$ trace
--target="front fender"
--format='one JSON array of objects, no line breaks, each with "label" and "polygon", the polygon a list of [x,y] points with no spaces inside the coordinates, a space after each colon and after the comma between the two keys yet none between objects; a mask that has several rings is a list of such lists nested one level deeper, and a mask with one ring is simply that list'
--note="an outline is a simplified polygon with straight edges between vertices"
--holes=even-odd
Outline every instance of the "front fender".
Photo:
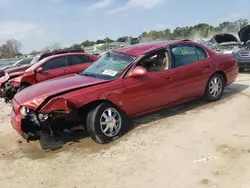
[{"label": "front fender", "polygon": [[70,112],[74,109],[75,109],[75,105],[71,102],[65,98],[61,97],[57,97],[52,99],[43,106],[41,108],[39,111],[41,113],[46,114],[51,113],[55,111],[59,111],[61,110],[65,111],[69,113]]},{"label": "front fender", "polygon": [[9,80],[8,83],[12,85],[12,87],[17,88],[15,87],[20,87],[22,78],[22,76],[20,76]]},{"label": "front fender", "polygon": [[11,79],[9,82],[12,83],[13,87],[20,87],[22,83],[30,84],[31,85],[35,83],[35,82],[32,76],[21,75],[21,76]]}]

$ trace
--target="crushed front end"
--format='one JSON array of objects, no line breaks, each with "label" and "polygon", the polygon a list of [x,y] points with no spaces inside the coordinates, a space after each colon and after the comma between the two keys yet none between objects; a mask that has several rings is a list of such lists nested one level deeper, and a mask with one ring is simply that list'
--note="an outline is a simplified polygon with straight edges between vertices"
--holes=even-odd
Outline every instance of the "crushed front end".
[{"label": "crushed front end", "polygon": [[55,134],[60,135],[67,134],[72,132],[77,129],[84,130],[84,126],[78,126],[82,124],[81,119],[78,115],[78,110],[55,110],[52,112],[46,113],[42,113],[38,110],[33,110],[20,105],[14,98],[12,102],[11,123],[13,127],[24,139],[28,141],[32,141],[39,140],[43,133],[51,134],[51,136]]},{"label": "crushed front end", "polygon": [[42,123],[35,112],[35,111],[27,109],[28,108],[23,107],[14,100],[12,100],[12,111],[10,116],[11,118],[11,123],[14,129],[28,141],[33,140],[39,140],[41,135],[42,127]]},{"label": "crushed front end", "polygon": [[6,83],[2,84],[1,91],[1,97],[4,98],[5,102],[8,102],[13,99],[13,98],[16,93],[18,88],[14,87],[12,83],[8,82],[4,82]]}]

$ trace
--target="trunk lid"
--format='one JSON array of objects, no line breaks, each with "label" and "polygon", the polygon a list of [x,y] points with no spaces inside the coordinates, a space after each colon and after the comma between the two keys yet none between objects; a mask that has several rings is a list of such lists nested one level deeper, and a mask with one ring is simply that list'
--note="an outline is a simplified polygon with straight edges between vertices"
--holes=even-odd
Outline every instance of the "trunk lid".
[{"label": "trunk lid", "polygon": [[238,32],[238,35],[241,41],[245,43],[250,40],[250,25],[248,25],[244,27]]}]

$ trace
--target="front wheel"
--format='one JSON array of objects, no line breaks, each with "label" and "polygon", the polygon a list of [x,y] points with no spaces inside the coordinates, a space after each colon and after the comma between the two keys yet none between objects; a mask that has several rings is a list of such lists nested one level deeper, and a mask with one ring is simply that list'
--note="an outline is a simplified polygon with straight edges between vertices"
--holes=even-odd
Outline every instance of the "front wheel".
[{"label": "front wheel", "polygon": [[225,82],[225,81],[224,77],[220,74],[214,74],[209,80],[206,87],[205,93],[205,97],[207,101],[211,102],[215,101],[220,100],[224,92]]},{"label": "front wheel", "polygon": [[122,135],[126,122],[126,118],[124,114],[116,107],[110,103],[104,102],[99,105],[94,109],[88,113],[87,120],[87,130],[91,138],[96,142],[100,144],[110,143],[109,142],[118,138]]}]

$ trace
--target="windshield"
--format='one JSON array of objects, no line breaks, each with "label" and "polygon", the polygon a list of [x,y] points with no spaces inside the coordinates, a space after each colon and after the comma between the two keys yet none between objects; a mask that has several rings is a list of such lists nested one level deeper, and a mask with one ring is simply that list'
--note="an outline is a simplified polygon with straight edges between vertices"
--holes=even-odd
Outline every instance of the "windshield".
[{"label": "windshield", "polygon": [[130,63],[134,61],[135,59],[135,57],[129,56],[118,52],[112,51],[106,53],[98,60],[82,72],[81,75],[94,77],[102,79],[112,80],[116,79],[120,76]]},{"label": "windshield", "polygon": [[30,64],[34,64],[35,63],[39,60],[40,56],[41,55],[36,55],[32,60],[30,63]]},{"label": "windshield", "polygon": [[18,65],[22,60],[19,60],[13,64],[13,67]]},{"label": "windshield", "polygon": [[38,64],[38,62],[33,64],[34,65],[32,65],[27,69],[24,71],[27,72],[33,70],[40,66],[40,64],[46,60],[47,58],[40,60]]}]

